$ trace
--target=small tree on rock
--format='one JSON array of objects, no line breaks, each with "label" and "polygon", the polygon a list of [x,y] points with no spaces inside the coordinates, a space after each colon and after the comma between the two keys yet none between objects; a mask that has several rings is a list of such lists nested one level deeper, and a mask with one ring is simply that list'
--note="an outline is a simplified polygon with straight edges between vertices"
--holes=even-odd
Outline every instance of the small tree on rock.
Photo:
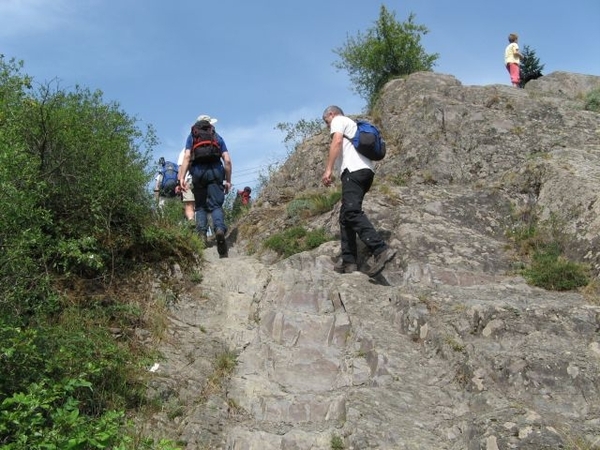
[{"label": "small tree on rock", "polygon": [[519,87],[523,88],[527,82],[531,80],[536,79],[543,76],[542,71],[544,68],[544,64],[540,64],[540,60],[536,55],[535,50],[531,49],[529,46],[525,45],[522,53],[523,57],[520,64],[520,82]]},{"label": "small tree on rock", "polygon": [[379,17],[374,26],[364,34],[360,33],[355,37],[349,37],[345,45],[333,51],[342,59],[333,65],[338,69],[347,70],[355,91],[368,102],[368,108],[372,107],[381,88],[391,79],[420,71],[431,71],[439,54],[427,54],[420,42],[421,36],[430,32],[425,26],[414,23],[415,14],[411,13],[406,22],[401,23],[396,21],[395,14],[390,12],[382,4]]}]

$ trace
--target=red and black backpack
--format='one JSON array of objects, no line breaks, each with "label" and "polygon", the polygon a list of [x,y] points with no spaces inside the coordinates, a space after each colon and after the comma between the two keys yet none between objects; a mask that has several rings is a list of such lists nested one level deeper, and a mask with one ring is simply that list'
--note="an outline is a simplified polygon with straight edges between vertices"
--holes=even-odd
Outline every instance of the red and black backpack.
[{"label": "red and black backpack", "polygon": [[202,164],[219,162],[221,157],[221,149],[214,128],[209,121],[202,120],[196,122],[191,128],[191,132],[193,140],[191,152],[191,158],[192,164]]}]

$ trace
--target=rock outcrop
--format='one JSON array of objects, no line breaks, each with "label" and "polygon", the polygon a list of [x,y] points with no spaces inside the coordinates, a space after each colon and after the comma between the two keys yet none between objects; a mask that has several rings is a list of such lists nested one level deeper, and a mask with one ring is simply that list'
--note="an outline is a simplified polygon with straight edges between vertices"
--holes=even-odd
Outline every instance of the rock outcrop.
[{"label": "rock outcrop", "polygon": [[[554,73],[528,83],[525,90],[504,86],[464,86],[450,75],[420,73],[387,83],[373,118],[382,128],[388,144],[388,156],[378,165],[375,185],[364,201],[365,212],[399,254],[375,280],[358,273],[339,275],[331,269],[339,244],[335,241],[285,259],[260,248],[259,242],[300,220],[287,207],[301,192],[327,193],[319,184],[329,139],[325,132],[304,142],[273,177],[232,235],[230,259],[218,259],[215,249],[208,249],[202,284],[181,294],[171,309],[170,339],[161,345],[165,359],[153,376],[152,393],[165,407],[150,420],[152,433],[185,442],[188,449],[217,448],[239,450],[262,449],[511,449],[600,448],[600,300],[577,291],[553,292],[530,286],[516,271],[519,256],[509,232],[534,216],[541,223],[552,224],[570,258],[589,264],[595,279],[600,270],[600,114],[583,110],[583,96],[600,85],[600,77]],[[219,389],[209,389],[215,353],[235,350],[238,364]],[[338,209],[302,220],[307,227],[323,227],[336,234]]]}]

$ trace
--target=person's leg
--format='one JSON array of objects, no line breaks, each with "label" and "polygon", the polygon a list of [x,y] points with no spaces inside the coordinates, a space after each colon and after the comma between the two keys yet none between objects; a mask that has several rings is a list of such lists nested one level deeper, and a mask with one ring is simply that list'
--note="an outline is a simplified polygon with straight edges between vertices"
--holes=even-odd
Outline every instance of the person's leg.
[{"label": "person's leg", "polygon": [[520,68],[519,64],[518,64],[513,63],[509,64],[509,70],[511,81],[513,86],[518,87],[519,87],[520,83]]},{"label": "person's leg", "polygon": [[202,186],[201,187],[199,183],[195,183],[193,192],[195,201],[195,211],[196,229],[199,235],[203,238],[205,238],[207,233],[208,227],[207,204],[207,193],[208,191],[206,186]]},{"label": "person's leg", "polygon": [[223,186],[215,183],[210,183],[207,187],[207,209],[211,214],[213,224],[215,232],[220,229],[226,232],[227,230],[223,209],[224,199],[225,199]]},{"label": "person's leg", "polygon": [[212,221],[215,232],[215,237],[217,244],[217,250],[220,257],[228,257],[228,249],[225,237],[227,231],[227,227],[225,223],[224,213],[222,207],[225,199],[222,181],[220,184],[214,183],[210,183],[208,186],[207,208],[211,213]]},{"label": "person's leg", "polygon": [[193,192],[193,183],[190,181],[188,184],[188,189],[182,193],[182,200],[184,209],[184,213],[185,217],[188,221],[194,221],[195,217],[195,200]]},{"label": "person's leg", "polygon": [[368,169],[364,169],[354,172],[349,172],[345,171],[342,175],[342,207],[340,215],[340,223],[345,230],[345,234],[349,241],[342,245],[342,255],[350,255],[353,251],[356,259],[356,238],[352,244],[352,233],[347,230],[351,230],[367,247],[372,254],[376,255],[382,252],[388,246],[381,238],[362,209],[362,203],[365,195],[369,190],[372,184],[374,175],[372,171]]},{"label": "person's leg", "polygon": [[340,232],[341,258],[342,262],[348,264],[357,264],[357,252],[356,233],[349,222],[347,217],[349,213],[348,207],[355,203],[355,199],[357,195],[363,195],[359,192],[356,192],[355,186],[351,186],[348,182],[349,178],[346,178],[347,182],[344,182],[346,171],[342,176],[342,202],[339,216]]},{"label": "person's leg", "polygon": [[189,221],[194,221],[195,219],[195,202],[191,201],[192,202],[184,202],[184,212],[185,218]]}]

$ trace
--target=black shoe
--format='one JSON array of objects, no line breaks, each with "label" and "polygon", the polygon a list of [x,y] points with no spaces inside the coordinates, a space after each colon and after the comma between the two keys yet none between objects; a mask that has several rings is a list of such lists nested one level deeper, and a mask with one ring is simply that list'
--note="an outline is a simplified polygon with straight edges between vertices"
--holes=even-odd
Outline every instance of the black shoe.
[{"label": "black shoe", "polygon": [[372,265],[367,272],[368,277],[374,277],[381,273],[385,267],[386,264],[394,258],[396,254],[396,250],[392,249],[391,247],[387,247],[383,252],[373,257],[374,261]]},{"label": "black shoe", "polygon": [[350,273],[354,272],[358,270],[357,264],[353,263],[345,262],[344,261],[340,259],[334,266],[334,271],[341,274]]},{"label": "black shoe", "polygon": [[228,256],[228,249],[227,244],[225,238],[225,231],[220,229],[216,231],[216,235],[217,249],[218,253],[221,258],[224,258]]}]

